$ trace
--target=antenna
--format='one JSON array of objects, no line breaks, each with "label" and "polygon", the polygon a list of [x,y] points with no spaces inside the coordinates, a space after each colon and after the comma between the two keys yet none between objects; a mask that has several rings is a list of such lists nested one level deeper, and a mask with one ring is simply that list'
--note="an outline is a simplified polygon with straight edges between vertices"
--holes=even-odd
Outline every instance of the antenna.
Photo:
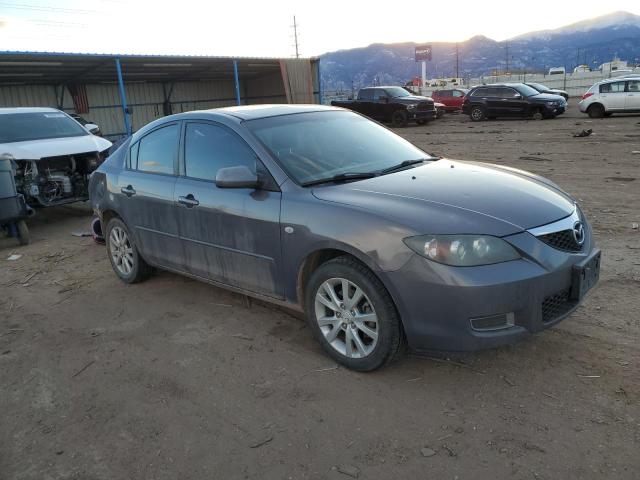
[{"label": "antenna", "polygon": [[299,59],[299,45],[298,41],[297,26],[296,17],[294,14],[293,19],[293,24],[292,26],[294,30],[294,37],[295,45],[294,43],[295,49],[295,57]]},{"label": "antenna", "polygon": [[456,79],[459,78],[459,47],[457,41],[456,44]]},{"label": "antenna", "polygon": [[508,74],[509,72],[509,46],[508,41],[505,41],[506,57],[506,69],[505,74]]}]

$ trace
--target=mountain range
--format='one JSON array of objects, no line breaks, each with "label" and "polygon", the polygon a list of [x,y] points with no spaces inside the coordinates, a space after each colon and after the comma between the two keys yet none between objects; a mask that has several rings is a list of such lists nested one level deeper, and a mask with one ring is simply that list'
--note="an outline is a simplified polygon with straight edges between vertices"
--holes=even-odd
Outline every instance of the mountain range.
[{"label": "mountain range", "polygon": [[[617,12],[576,23],[561,28],[527,33],[499,43],[485,36],[475,36],[463,42],[422,42],[432,45],[433,59],[427,64],[428,78],[451,77],[456,76],[456,46],[458,50],[458,71],[460,77],[489,75],[493,72],[545,72],[551,67],[564,67],[570,72],[576,65],[587,64],[593,69],[617,56],[631,63],[640,63],[640,16],[625,12]],[[321,55],[321,75],[325,90],[350,90],[374,84],[402,84],[420,75],[420,64],[415,62],[414,55],[415,42],[388,44],[373,44],[366,47],[331,52]]]}]

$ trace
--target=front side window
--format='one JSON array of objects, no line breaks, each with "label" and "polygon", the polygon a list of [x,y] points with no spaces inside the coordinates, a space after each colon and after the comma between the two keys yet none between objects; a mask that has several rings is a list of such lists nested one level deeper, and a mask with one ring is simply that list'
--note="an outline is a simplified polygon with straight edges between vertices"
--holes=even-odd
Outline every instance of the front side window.
[{"label": "front side window", "polygon": [[286,115],[254,120],[246,122],[247,128],[261,141],[291,178],[301,184],[322,180],[341,174],[378,172],[406,160],[422,159],[430,156],[396,134],[374,122],[352,112],[331,111]]},{"label": "front side window", "polygon": [[627,90],[630,92],[640,92],[640,81],[636,80],[634,81],[628,81],[627,83],[628,85]]},{"label": "front side window", "polygon": [[389,87],[391,88],[386,88],[386,95],[390,97],[391,98],[400,98],[412,95],[409,92],[403,88],[399,87]]},{"label": "front side window", "polygon": [[385,90],[384,90],[379,89],[374,91],[374,101],[379,101],[384,98],[389,98],[389,96]]},{"label": "front side window", "polygon": [[519,94],[517,91],[511,88],[501,88],[500,91],[500,96],[506,98],[516,98]]},{"label": "front side window", "polygon": [[452,90],[452,97],[459,98],[463,97],[464,95],[464,93],[458,90],[454,90],[453,92]]},{"label": "front side window", "polygon": [[168,126],[157,129],[142,138],[139,142],[137,160],[137,170],[145,172],[167,174],[174,174],[174,161],[176,157],[180,128],[179,124],[173,124]]},{"label": "front side window", "polygon": [[244,165],[254,172],[256,171],[256,155],[246,142],[237,135],[224,127],[208,123],[188,123],[186,127],[185,146],[185,172],[186,176],[197,179],[214,181],[219,169],[224,168]]},{"label": "front side window", "polygon": [[0,114],[0,143],[8,143],[46,139],[76,137],[89,135],[89,133],[76,121],[62,112],[50,111],[48,112],[18,113]]},{"label": "front side window", "polygon": [[625,91],[625,82],[610,82],[612,83],[607,83],[600,85],[600,93],[620,93]]}]

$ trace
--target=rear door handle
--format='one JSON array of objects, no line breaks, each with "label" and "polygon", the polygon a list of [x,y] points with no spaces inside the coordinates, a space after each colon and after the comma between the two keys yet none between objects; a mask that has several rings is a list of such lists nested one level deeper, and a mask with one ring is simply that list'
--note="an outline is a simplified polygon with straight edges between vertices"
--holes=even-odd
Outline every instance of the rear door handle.
[{"label": "rear door handle", "polygon": [[178,198],[178,202],[188,208],[191,208],[199,205],[199,201],[191,194],[190,194],[186,196],[181,196]]},{"label": "rear door handle", "polygon": [[136,194],[136,192],[134,188],[130,185],[121,188],[121,193],[122,193],[128,197],[130,197]]}]

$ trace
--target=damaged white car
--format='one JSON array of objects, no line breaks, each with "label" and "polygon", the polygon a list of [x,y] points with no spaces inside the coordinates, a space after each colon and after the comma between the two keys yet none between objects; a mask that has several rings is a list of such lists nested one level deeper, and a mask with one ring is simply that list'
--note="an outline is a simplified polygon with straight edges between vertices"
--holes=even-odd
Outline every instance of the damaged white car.
[{"label": "damaged white car", "polygon": [[0,108],[0,154],[13,160],[16,172],[15,177],[18,193],[23,194],[28,204],[35,206],[45,207],[87,200],[89,176],[104,161],[112,144],[106,139],[93,135],[90,131],[64,112],[51,108]]}]

